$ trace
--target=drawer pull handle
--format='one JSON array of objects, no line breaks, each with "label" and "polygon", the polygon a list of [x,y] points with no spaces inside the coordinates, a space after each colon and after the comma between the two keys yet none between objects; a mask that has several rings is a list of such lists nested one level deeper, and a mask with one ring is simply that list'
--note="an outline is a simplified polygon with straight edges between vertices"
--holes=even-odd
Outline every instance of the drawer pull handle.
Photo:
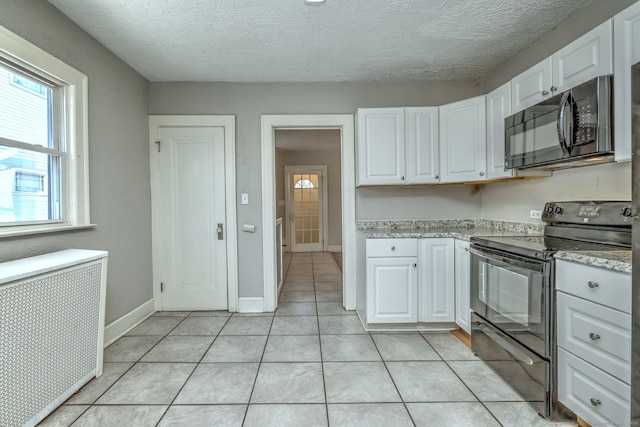
[{"label": "drawer pull handle", "polygon": [[589,334],[590,339],[594,341],[596,341],[600,339],[601,338],[600,335],[592,332],[592,333]]},{"label": "drawer pull handle", "polygon": [[590,400],[592,405],[594,406],[598,406],[601,405],[601,401],[600,400],[595,398],[591,398]]},{"label": "drawer pull handle", "polygon": [[394,246],[392,246],[391,249],[393,251],[397,248]]},{"label": "drawer pull handle", "polygon": [[588,287],[592,289],[598,288],[599,287],[599,283],[593,281],[589,281],[588,283]]}]

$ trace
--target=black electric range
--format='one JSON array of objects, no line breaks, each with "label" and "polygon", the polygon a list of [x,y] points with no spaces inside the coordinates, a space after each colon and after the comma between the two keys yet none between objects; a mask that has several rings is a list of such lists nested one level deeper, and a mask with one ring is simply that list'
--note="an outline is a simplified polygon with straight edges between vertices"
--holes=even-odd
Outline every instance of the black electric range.
[{"label": "black electric range", "polygon": [[551,259],[557,251],[595,251],[626,250],[631,249],[631,203],[627,201],[590,201],[588,202],[550,202],[545,205],[542,218],[546,225],[542,236],[523,235],[501,236],[480,236],[471,238],[471,243],[475,245],[501,252],[539,259]]}]

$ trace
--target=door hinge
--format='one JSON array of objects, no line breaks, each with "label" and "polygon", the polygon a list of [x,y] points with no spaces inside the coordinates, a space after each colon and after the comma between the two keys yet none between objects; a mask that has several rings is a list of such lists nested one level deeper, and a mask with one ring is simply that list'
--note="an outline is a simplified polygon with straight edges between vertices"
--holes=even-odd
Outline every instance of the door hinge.
[{"label": "door hinge", "polygon": [[164,288],[164,285],[162,281],[160,284],[160,292],[163,292]]},{"label": "door hinge", "polygon": [[155,142],[156,146],[157,144],[157,151],[160,152],[161,150],[161,142],[162,141],[158,140],[156,141]]}]

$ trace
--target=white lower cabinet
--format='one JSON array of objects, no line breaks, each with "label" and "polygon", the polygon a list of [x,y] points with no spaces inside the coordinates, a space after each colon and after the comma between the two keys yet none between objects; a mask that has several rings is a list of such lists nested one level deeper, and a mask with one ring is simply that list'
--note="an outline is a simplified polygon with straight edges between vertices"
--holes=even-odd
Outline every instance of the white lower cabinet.
[{"label": "white lower cabinet", "polygon": [[468,333],[471,334],[471,320],[470,297],[470,243],[466,241],[455,239],[455,253],[454,257],[455,263],[455,321],[458,326]]},{"label": "white lower cabinet", "polygon": [[[382,239],[366,239],[366,323],[372,324],[387,323],[446,323],[455,321],[456,306],[455,277],[455,238],[384,238]],[[466,307],[469,306],[467,297]]]},{"label": "white lower cabinet", "polygon": [[366,323],[415,323],[418,319],[417,284],[418,280],[417,266],[418,256],[417,239],[367,239],[366,246],[367,255],[366,270]]},{"label": "white lower cabinet", "polygon": [[630,314],[631,284],[630,274],[558,260],[556,264],[558,369],[558,400],[591,425],[619,425],[627,423],[630,418],[631,342],[631,318]]},{"label": "white lower cabinet", "polygon": [[453,322],[455,318],[454,257],[454,238],[426,238],[420,240],[419,286],[418,290],[419,300],[419,311],[418,322]]}]

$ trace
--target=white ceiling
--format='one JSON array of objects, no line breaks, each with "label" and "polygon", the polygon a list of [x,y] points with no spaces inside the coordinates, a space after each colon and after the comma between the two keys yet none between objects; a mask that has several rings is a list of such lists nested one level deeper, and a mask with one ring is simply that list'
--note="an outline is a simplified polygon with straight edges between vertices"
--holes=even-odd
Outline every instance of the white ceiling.
[{"label": "white ceiling", "polygon": [[48,0],[55,6],[150,81],[316,82],[321,81],[391,81],[476,79],[482,77],[551,30],[573,12],[589,4],[593,0],[327,0],[323,6],[307,6],[300,0]]}]

